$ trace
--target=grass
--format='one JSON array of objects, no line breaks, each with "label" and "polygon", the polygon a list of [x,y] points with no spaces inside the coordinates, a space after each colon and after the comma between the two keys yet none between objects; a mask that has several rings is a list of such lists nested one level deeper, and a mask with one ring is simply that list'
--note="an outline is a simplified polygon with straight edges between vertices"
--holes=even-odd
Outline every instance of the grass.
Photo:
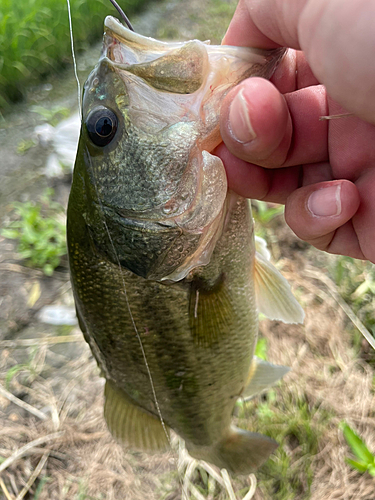
[{"label": "grass", "polygon": [[[373,264],[369,262],[359,261],[348,257],[340,256],[335,259],[329,267],[329,271],[337,286],[339,292],[342,297],[373,336],[375,335],[375,269]],[[363,344],[363,338],[353,330],[353,344],[357,347],[358,353],[362,350]],[[375,352],[370,351],[368,359],[375,367]]]},{"label": "grass", "polygon": [[164,39],[177,39],[181,38],[181,27],[183,27],[184,37],[196,38],[202,40],[210,40],[212,44],[220,44],[224,33],[233,14],[236,8],[237,0],[206,0],[203,10],[202,3],[197,0],[190,0],[190,7],[187,13],[180,13],[174,14],[172,23],[169,17],[162,19],[158,28],[157,37]]},{"label": "grass", "polygon": [[[26,87],[44,80],[52,72],[57,72],[71,63],[71,54],[67,5],[65,0],[21,0],[17,2],[10,0],[2,0],[0,12],[0,111],[9,109],[11,103],[20,100],[24,96]],[[94,41],[99,40],[103,32],[103,21],[105,16],[116,12],[108,0],[71,0],[71,7],[74,39],[76,50],[81,51]],[[122,7],[129,15],[147,0],[122,0]]]},{"label": "grass", "polygon": [[342,428],[345,438],[353,453],[356,457],[356,461],[350,458],[346,458],[346,461],[352,468],[357,470],[362,473],[368,472],[371,475],[375,477],[375,455],[372,453],[370,451],[366,445],[360,437],[347,423],[343,423]]},{"label": "grass", "polygon": [[51,200],[53,194],[53,190],[47,190],[42,197],[39,203],[32,201],[22,203],[16,202],[12,205],[13,209],[17,216],[17,220],[8,223],[7,227],[1,231],[1,235],[9,239],[13,239],[17,241],[17,251],[21,259],[25,259],[27,265],[36,268],[41,268],[46,275],[52,275],[55,268],[59,266],[63,257],[67,255],[66,243],[64,210],[62,206]]}]

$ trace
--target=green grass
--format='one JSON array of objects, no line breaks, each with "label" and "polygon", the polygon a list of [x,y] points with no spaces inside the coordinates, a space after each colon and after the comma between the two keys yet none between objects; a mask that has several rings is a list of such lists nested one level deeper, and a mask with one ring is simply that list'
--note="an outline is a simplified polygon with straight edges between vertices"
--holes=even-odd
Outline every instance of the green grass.
[{"label": "green grass", "polygon": [[[338,256],[333,261],[329,267],[329,272],[337,287],[338,292],[359,319],[373,336],[375,336],[375,267],[371,262],[358,260],[343,256]],[[362,334],[349,322],[347,327],[351,330],[353,346],[356,350],[358,356],[362,357],[371,365],[375,368],[375,352],[371,347],[363,352],[364,346]]]},{"label": "green grass", "polygon": [[368,449],[366,445],[360,437],[353,431],[347,423],[343,423],[342,428],[345,438],[353,453],[356,457],[356,461],[350,458],[346,458],[346,461],[352,468],[357,470],[362,473],[368,472],[371,475],[375,477],[375,455]]},{"label": "green grass", "polygon": [[[238,0],[206,0],[199,10],[192,8],[187,9],[187,13],[177,19],[177,23],[180,22],[187,26],[189,31],[191,28],[192,37],[202,40],[210,40],[212,44],[220,44],[236,8]],[[164,39],[177,39],[181,38],[181,29],[169,21],[171,20],[167,17],[159,22],[157,37]]]},{"label": "green grass", "polygon": [[328,413],[309,405],[303,397],[297,399],[290,394],[286,393],[282,396],[279,391],[269,390],[266,394],[244,404],[239,414],[239,427],[255,430],[271,437],[279,443],[279,447],[258,473],[259,484],[266,497],[275,500],[283,500],[309,498],[314,471],[310,458],[317,453],[324,430],[327,426],[331,417]]},{"label": "green grass", "polygon": [[25,259],[26,262],[30,267],[41,268],[46,275],[52,275],[55,268],[59,266],[62,258],[67,253],[66,246],[64,211],[63,207],[55,202],[51,201],[53,190],[47,190],[41,198],[40,202],[29,201],[24,203],[14,203],[13,208],[17,216],[17,220],[10,222],[6,228],[1,231],[1,235],[9,239],[18,240],[17,251],[21,259]]},{"label": "green grass", "polygon": [[[2,0],[0,11],[0,110],[9,109],[10,103],[20,100],[24,95],[26,86],[42,81],[49,73],[57,71],[71,63],[71,54],[67,5],[65,0],[21,0],[16,2],[12,0]],[[83,50],[95,40],[99,40],[103,33],[103,23],[105,16],[116,12],[113,8],[109,0],[71,0],[71,7],[74,39],[76,50]],[[121,6],[128,15],[147,0],[121,0]]]}]

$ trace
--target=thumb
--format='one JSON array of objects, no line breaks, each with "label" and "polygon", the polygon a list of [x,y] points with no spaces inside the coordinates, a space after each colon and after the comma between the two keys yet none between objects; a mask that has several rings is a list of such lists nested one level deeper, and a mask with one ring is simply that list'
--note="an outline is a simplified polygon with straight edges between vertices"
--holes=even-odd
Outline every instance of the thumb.
[{"label": "thumb", "polygon": [[288,197],[285,207],[285,218],[287,223],[299,238],[308,242],[320,250],[324,250],[330,253],[346,255],[356,258],[364,258],[355,232],[351,220],[359,206],[360,200],[357,188],[352,182],[345,180],[335,180],[310,185],[297,189]]}]

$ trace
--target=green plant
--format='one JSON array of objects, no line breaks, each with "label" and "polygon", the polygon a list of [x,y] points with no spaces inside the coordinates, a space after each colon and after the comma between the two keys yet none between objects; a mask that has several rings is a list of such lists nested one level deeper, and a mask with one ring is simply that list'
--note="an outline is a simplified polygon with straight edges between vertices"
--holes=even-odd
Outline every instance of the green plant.
[{"label": "green plant", "polygon": [[270,436],[279,443],[279,447],[257,474],[259,488],[265,498],[276,500],[309,499],[314,473],[314,465],[312,458],[318,451],[323,434],[332,416],[317,407],[311,406],[306,400],[303,394],[299,397],[295,397],[287,391],[282,391],[283,382],[280,388],[272,389],[246,403],[239,408],[237,420],[239,427]]},{"label": "green plant", "polygon": [[32,500],[39,500],[39,498],[42,492],[44,485],[50,481],[50,478],[47,476],[45,476],[41,478],[36,489]]},{"label": "green plant", "polygon": [[17,364],[11,367],[7,372],[5,378],[5,386],[9,390],[12,380],[20,373],[23,379],[23,383],[31,384],[38,376],[43,369],[44,365],[44,352],[37,346],[30,348],[28,360],[24,363]]},{"label": "green plant", "polygon": [[63,214],[63,207],[55,202],[51,201],[52,190],[48,190],[41,198],[41,203],[30,202],[20,203],[13,203],[14,210],[18,216],[18,220],[9,223],[7,228],[3,229],[0,233],[6,238],[18,240],[17,251],[22,259],[25,259],[27,264],[32,267],[41,268],[46,275],[52,275],[54,270],[60,263],[62,258],[66,253],[65,222]]},{"label": "green plant", "polygon": [[50,109],[44,107],[39,105],[35,105],[31,107],[31,111],[35,112],[45,119],[45,121],[52,125],[52,126],[56,126],[62,119],[69,117],[71,113],[70,109],[64,106],[58,105],[54,106]]},{"label": "green plant", "polygon": [[[338,292],[347,304],[349,305],[353,312],[374,337],[375,333],[375,268],[371,262],[361,261],[349,257],[339,256],[332,259],[329,268],[329,272],[336,284]],[[353,328],[353,338],[352,343],[360,355],[363,347],[363,339],[361,334]],[[375,353],[372,349],[366,355],[365,360],[371,364],[375,365]]]},{"label": "green plant", "polygon": [[375,455],[369,451],[366,445],[360,437],[354,431],[347,423],[343,423],[342,428],[344,436],[353,453],[359,460],[354,460],[350,458],[346,458],[346,462],[353,468],[357,470],[362,473],[368,472],[370,474],[375,477]]},{"label": "green plant", "polygon": [[263,201],[257,200],[252,200],[251,204],[255,223],[255,231],[256,235],[264,239],[269,243],[272,241],[273,236],[273,232],[270,228],[271,221],[284,212],[284,205],[279,205],[267,203]]},{"label": "green plant", "polygon": [[259,358],[263,360],[267,360],[267,339],[265,338],[259,338],[255,349],[255,355]]},{"label": "green plant", "polygon": [[[7,109],[11,102],[19,100],[23,97],[27,85],[34,84],[46,78],[49,73],[57,71],[71,63],[71,52],[69,32],[69,26],[66,1],[57,0],[21,0],[17,2],[10,0],[2,0],[0,11],[0,108]],[[72,23],[76,51],[85,50],[92,41],[99,40],[103,32],[103,22],[106,15],[118,15],[108,0],[71,0]],[[122,3],[122,7],[129,15],[146,0],[127,0]]]},{"label": "green plant", "polygon": [[255,220],[261,224],[266,224],[276,217],[284,212],[284,205],[278,205],[267,203],[263,201],[257,200],[252,200],[252,206],[253,204],[255,214],[254,215]]}]

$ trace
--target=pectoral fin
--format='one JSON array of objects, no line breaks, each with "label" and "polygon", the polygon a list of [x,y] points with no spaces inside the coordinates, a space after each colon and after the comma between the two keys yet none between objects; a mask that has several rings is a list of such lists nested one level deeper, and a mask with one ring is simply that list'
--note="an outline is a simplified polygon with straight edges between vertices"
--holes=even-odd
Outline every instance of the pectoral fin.
[{"label": "pectoral fin", "polygon": [[134,404],[134,402],[122,391],[116,388],[112,382],[107,381],[105,387],[105,397],[104,416],[108,427],[113,437],[121,443],[132,448],[141,449],[148,451],[157,451],[167,449],[169,443],[164,429],[159,419]]},{"label": "pectoral fin", "polygon": [[285,278],[281,274],[267,259],[263,254],[256,252],[254,275],[255,288],[258,307],[259,311],[266,315],[269,319],[280,320],[286,323],[303,323],[304,319],[304,311],[291,292],[290,286]]},{"label": "pectoral fin", "polygon": [[245,401],[250,399],[257,394],[263,391],[273,385],[285,375],[290,369],[289,367],[269,363],[254,356],[250,369],[247,385],[241,395]]},{"label": "pectoral fin", "polygon": [[234,314],[224,274],[217,279],[217,283],[210,288],[201,280],[197,279],[191,283],[190,293],[189,314],[189,321],[191,333],[196,343],[200,345],[208,347],[218,341],[220,336],[230,334],[231,330],[231,322]]}]

